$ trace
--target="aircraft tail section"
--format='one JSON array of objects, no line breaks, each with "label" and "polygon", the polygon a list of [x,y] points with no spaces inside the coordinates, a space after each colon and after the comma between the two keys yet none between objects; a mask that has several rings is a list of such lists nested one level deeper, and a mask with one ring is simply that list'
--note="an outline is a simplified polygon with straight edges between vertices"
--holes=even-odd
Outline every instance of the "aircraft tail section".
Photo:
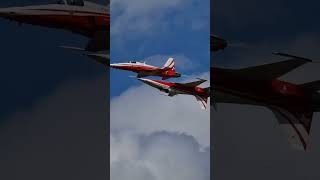
[{"label": "aircraft tail section", "polygon": [[169,70],[169,69],[173,69],[174,71],[175,65],[174,58],[170,58],[172,57],[168,58],[167,62],[165,63],[162,69]]},{"label": "aircraft tail section", "polygon": [[270,108],[274,114],[278,121],[281,128],[287,133],[289,142],[293,147],[297,149],[306,151],[310,134],[311,125],[313,113],[312,111],[303,111],[305,112],[290,111],[282,108],[274,107],[270,107]]},{"label": "aircraft tail section", "polygon": [[207,105],[208,97],[195,96],[198,103],[200,104],[201,108],[205,110],[207,107]]}]

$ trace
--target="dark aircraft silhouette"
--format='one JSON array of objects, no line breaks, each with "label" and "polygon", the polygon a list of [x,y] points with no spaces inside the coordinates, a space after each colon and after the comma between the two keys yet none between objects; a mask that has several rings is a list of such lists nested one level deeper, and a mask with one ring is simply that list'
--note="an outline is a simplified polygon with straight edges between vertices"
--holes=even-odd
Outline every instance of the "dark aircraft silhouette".
[{"label": "dark aircraft silhouette", "polygon": [[109,7],[97,4],[92,2],[80,0],[60,0],[54,3],[43,5],[38,5],[19,7],[0,8],[0,17],[3,18],[18,22],[20,24],[24,23],[34,25],[66,30],[89,38],[89,41],[85,48],[79,48],[64,46],[66,48],[76,50],[95,59],[99,62],[103,63],[107,65],[109,63],[105,62],[109,59],[109,28],[110,20]]},{"label": "dark aircraft silhouette", "polygon": [[214,52],[221,50],[224,50],[227,46],[228,45],[226,40],[220,38],[214,35],[210,35],[210,47],[211,51],[215,51]]},{"label": "dark aircraft silhouette", "polygon": [[318,91],[320,88],[320,81],[316,81],[303,84],[294,84],[277,79],[301,65],[312,61],[308,59],[281,53],[274,53],[281,56],[289,57],[289,59],[285,61],[240,69],[226,69],[214,67],[211,67],[211,76],[213,105],[217,111],[216,103],[226,103],[241,104],[263,106],[268,108],[273,112],[281,127],[288,133],[289,141],[295,147],[306,151],[308,142],[313,114],[320,111],[320,94]]}]

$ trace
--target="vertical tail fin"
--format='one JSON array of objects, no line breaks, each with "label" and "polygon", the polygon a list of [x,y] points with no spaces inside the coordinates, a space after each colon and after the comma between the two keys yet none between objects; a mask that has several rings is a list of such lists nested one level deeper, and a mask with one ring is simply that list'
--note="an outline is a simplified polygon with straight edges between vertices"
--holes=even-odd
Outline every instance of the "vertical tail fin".
[{"label": "vertical tail fin", "polygon": [[167,62],[165,63],[162,69],[168,70],[169,69],[174,69],[175,67],[175,65],[174,58],[170,58],[172,57],[168,58]]}]

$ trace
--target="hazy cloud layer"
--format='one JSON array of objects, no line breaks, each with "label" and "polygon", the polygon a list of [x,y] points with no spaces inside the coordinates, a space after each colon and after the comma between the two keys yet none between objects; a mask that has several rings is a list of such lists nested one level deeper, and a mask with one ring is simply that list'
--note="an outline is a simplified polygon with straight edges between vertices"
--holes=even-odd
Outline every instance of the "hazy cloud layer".
[{"label": "hazy cloud layer", "polygon": [[209,179],[209,174],[210,161],[208,157],[210,156],[208,148],[203,151],[200,151],[200,146],[194,138],[185,134],[162,131],[160,132],[156,132],[149,135],[123,134],[111,135],[111,179],[114,180],[130,179],[137,180],[160,180],[165,179],[188,180],[192,180],[196,179],[205,180]]},{"label": "hazy cloud layer", "polygon": [[106,90],[107,78],[70,80],[62,84],[49,96],[41,98],[31,106],[22,108],[5,121],[8,124],[3,124],[0,130],[0,144],[1,142],[0,157],[1,179],[13,180],[20,179],[48,180],[61,179],[107,179],[108,156],[107,133],[106,129],[108,118],[108,106]]}]

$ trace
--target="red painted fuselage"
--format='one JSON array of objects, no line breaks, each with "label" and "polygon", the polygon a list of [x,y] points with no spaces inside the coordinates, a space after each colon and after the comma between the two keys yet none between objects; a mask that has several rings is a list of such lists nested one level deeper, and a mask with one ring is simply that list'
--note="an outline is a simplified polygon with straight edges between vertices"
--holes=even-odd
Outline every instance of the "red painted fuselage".
[{"label": "red painted fuselage", "polygon": [[90,37],[94,36],[95,32],[100,31],[109,31],[110,17],[109,10],[102,6],[90,2],[86,2],[83,6],[70,5],[62,4],[54,4],[34,6],[16,7],[6,8],[0,9],[0,16],[7,19],[16,21],[20,23],[25,23],[29,24],[61,29],[67,30],[76,33],[81,34],[85,36]]}]

